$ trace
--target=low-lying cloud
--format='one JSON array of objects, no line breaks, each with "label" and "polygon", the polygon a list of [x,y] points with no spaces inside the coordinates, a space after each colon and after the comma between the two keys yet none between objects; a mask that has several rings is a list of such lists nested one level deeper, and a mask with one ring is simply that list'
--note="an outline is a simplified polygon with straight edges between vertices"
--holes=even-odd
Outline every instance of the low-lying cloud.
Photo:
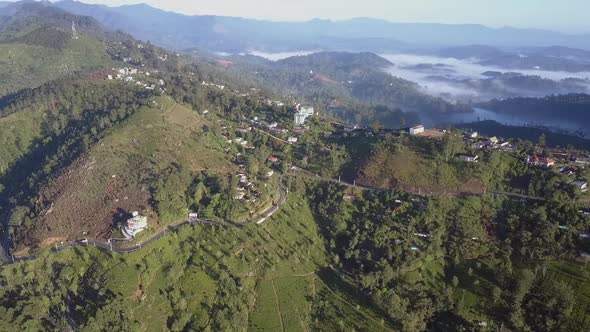
[{"label": "low-lying cloud", "polygon": [[[561,71],[552,71],[540,69],[510,69],[480,64],[478,59],[463,59],[449,58],[427,55],[405,54],[380,54],[380,56],[395,64],[385,70],[392,75],[417,83],[425,93],[453,101],[485,101],[495,98],[502,98],[519,96],[538,97],[550,94],[572,93],[590,93],[590,72],[580,72],[576,73]],[[319,51],[308,50],[304,51],[273,53],[254,51],[247,53],[273,61],[277,61],[294,56],[306,56]],[[531,83],[527,84],[526,80],[519,82],[508,84],[502,79],[492,79],[482,74],[486,72],[509,73],[515,73],[530,77]],[[541,82],[535,81],[533,77],[538,77],[555,82]],[[561,80],[572,78],[578,81],[567,83]]]},{"label": "low-lying cloud", "polygon": [[[590,72],[581,72],[575,73],[559,71],[551,71],[539,69],[509,69],[479,64],[477,59],[471,59],[465,60],[432,56],[405,54],[383,54],[379,55],[395,64],[385,70],[391,74],[417,83],[428,93],[448,99],[459,100],[485,100],[493,98],[500,98],[518,95],[523,96],[538,96],[555,93],[576,92],[590,92]],[[498,80],[491,81],[487,87],[493,87],[493,89],[481,89],[482,81],[490,78],[481,74],[489,71],[503,73],[516,73],[528,76],[536,76],[557,82],[569,78],[584,80],[577,83],[580,88],[571,88],[565,87],[556,91],[552,89],[541,89],[537,87],[526,87],[518,88],[506,86]]]}]

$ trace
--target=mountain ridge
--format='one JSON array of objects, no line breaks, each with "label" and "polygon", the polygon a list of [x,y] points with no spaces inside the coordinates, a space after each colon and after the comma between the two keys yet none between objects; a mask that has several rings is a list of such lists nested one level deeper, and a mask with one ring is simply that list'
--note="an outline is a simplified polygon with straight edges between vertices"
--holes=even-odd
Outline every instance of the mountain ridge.
[{"label": "mountain ridge", "polygon": [[[206,48],[217,51],[236,52],[246,51],[254,47],[267,50],[277,51],[311,49],[320,46],[327,50],[386,51],[408,49],[405,44],[410,44],[414,47],[435,46],[456,46],[474,44],[488,44],[492,46],[521,46],[538,47],[558,45],[570,47],[574,46],[590,49],[590,39],[588,35],[572,35],[540,29],[523,29],[511,27],[491,28],[482,25],[470,24],[411,23],[397,23],[379,19],[357,18],[341,21],[321,20],[317,19],[303,22],[279,22],[226,16],[200,15],[191,16],[162,10],[145,4],[110,7],[98,5],[91,5],[69,0],[54,3],[60,8],[80,14],[89,14],[104,22],[109,22],[114,29],[121,29],[127,27],[129,32],[137,38],[150,40],[161,45],[177,49]],[[385,41],[368,49],[356,46],[355,38],[381,38]],[[347,39],[347,44],[331,45],[332,38]],[[298,42],[289,42],[280,37],[290,35],[290,40],[298,39]]]}]

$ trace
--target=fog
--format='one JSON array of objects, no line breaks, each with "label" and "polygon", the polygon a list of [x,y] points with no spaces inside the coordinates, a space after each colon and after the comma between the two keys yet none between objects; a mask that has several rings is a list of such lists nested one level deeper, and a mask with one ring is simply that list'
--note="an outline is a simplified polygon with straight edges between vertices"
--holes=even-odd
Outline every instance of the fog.
[{"label": "fog", "polygon": [[[477,63],[477,59],[460,60],[460,59],[431,56],[404,54],[381,54],[380,56],[395,64],[385,70],[391,74],[418,83],[427,93],[448,99],[457,100],[467,99],[476,101],[515,96],[541,96],[545,95],[572,92],[590,92],[590,72],[581,72],[575,73],[532,69],[528,70],[518,69],[508,69],[492,66],[487,66]],[[528,76],[536,76],[558,82],[568,78],[580,79],[586,81],[576,83],[579,87],[566,86],[563,82],[559,82],[559,89],[544,89],[533,86],[516,87],[512,86],[506,86],[499,80],[488,81],[486,87],[481,87],[485,80],[490,78],[481,74],[488,71],[504,73],[517,73]]]},{"label": "fog", "polygon": [[484,78],[481,74],[487,71],[513,72],[525,75],[534,75],[553,80],[561,80],[567,78],[574,78],[585,79],[590,78],[590,72],[583,72],[575,73],[560,71],[551,71],[539,69],[532,69],[528,70],[520,69],[507,69],[498,67],[481,65],[477,63],[478,59],[461,60],[461,59],[419,55],[403,54],[380,54],[380,56],[394,63],[396,68],[420,64],[442,64],[452,68],[459,75],[472,78]]},{"label": "fog", "polygon": [[[394,64],[385,70],[392,75],[417,83],[422,89],[426,93],[453,101],[485,101],[495,98],[503,98],[520,96],[539,97],[551,94],[576,93],[590,93],[590,72],[581,72],[575,73],[560,71],[553,71],[538,69],[509,69],[479,64],[477,59],[468,59],[464,60],[425,55],[405,54],[379,54]],[[527,80],[523,79],[514,81],[507,85],[502,79],[492,79],[481,74],[488,71],[503,73],[516,73],[529,76],[535,76],[555,82],[538,82],[532,77]],[[249,52],[249,54],[265,58],[272,61],[276,61],[295,56],[304,56],[318,52],[314,50],[278,53],[271,53],[256,51]],[[584,80],[575,82],[566,82],[560,81],[569,78]]]},{"label": "fog", "polygon": [[252,51],[248,52],[248,54],[261,57],[267,59],[271,61],[277,61],[296,56],[304,56],[319,52],[316,50],[314,51],[299,51],[291,52],[273,53],[269,53],[257,51]]}]

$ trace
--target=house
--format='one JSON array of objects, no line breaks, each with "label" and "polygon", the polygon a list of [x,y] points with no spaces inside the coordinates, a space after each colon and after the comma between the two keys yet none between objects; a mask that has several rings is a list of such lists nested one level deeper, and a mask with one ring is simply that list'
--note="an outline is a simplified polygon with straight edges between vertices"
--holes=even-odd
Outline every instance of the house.
[{"label": "house", "polygon": [[298,138],[296,137],[289,137],[288,140],[288,142],[292,144],[292,143],[296,143],[298,140]]},{"label": "house", "polygon": [[489,138],[490,143],[494,144],[498,144],[499,141],[498,138],[495,136]]},{"label": "house", "polygon": [[266,174],[266,176],[270,178],[274,173],[274,171],[273,170],[269,170]]},{"label": "house", "polygon": [[301,107],[300,105],[296,105],[296,112],[294,116],[294,122],[295,126],[303,125],[306,119],[309,117],[314,115],[314,108],[310,107]]},{"label": "house", "polygon": [[234,195],[234,199],[238,200],[242,200],[245,197],[246,193],[244,192],[237,192],[235,196]]},{"label": "house", "polygon": [[273,164],[278,162],[279,160],[280,159],[275,156],[269,156],[268,159],[269,162],[273,163]]},{"label": "house", "polygon": [[575,173],[575,169],[565,166],[563,166],[558,169],[562,174],[569,175],[574,175]]},{"label": "house", "polygon": [[239,180],[239,182],[242,183],[246,183],[247,181],[247,176],[245,174],[241,173],[238,174]]},{"label": "house", "polygon": [[581,180],[577,180],[575,181],[574,181],[570,184],[574,187],[577,188],[583,192],[587,191],[588,190],[588,186],[587,182]]},{"label": "house", "polygon": [[194,213],[193,212],[189,213],[188,217],[188,221],[192,223],[198,221],[198,213]]},{"label": "house", "polygon": [[480,141],[472,144],[471,146],[473,149],[480,150],[487,146],[485,141]]},{"label": "house", "polygon": [[550,158],[542,157],[534,157],[528,156],[526,162],[527,160],[528,165],[532,166],[549,168],[555,164],[555,160]]},{"label": "house", "polygon": [[575,160],[576,163],[583,165],[590,164],[590,158],[578,157],[576,157]]},{"label": "house", "polygon": [[478,132],[470,132],[472,133],[467,133],[467,137],[474,139],[478,137]]},{"label": "house", "polygon": [[278,123],[277,122],[273,122],[269,124],[268,123],[268,128],[270,129],[274,128],[278,126]]},{"label": "house", "polygon": [[464,161],[467,162],[474,162],[474,163],[478,162],[479,157],[478,155],[464,154],[459,154],[458,157]]},{"label": "house", "polygon": [[416,125],[418,126],[411,127],[409,130],[410,135],[414,136],[425,131],[425,127],[422,125]]},{"label": "house", "polygon": [[132,218],[128,219],[125,225],[121,230],[126,239],[130,239],[134,238],[138,233],[144,230],[148,227],[147,221],[147,217],[139,215],[137,211],[132,212]]},{"label": "house", "polygon": [[246,133],[252,131],[252,127],[247,127],[243,128],[236,128],[236,130],[235,131],[239,133]]}]

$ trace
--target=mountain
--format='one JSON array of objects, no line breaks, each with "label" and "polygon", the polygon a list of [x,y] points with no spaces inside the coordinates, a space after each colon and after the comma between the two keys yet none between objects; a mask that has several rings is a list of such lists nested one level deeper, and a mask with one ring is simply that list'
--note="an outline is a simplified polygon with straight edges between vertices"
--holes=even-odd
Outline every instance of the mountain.
[{"label": "mountain", "polygon": [[483,45],[469,45],[467,46],[463,46],[447,48],[442,49],[437,52],[436,51],[436,55],[443,57],[462,59],[467,59],[472,58],[483,59],[496,58],[494,57],[504,56],[506,52],[494,47]]},{"label": "mountain", "polygon": [[576,48],[571,48],[560,46],[550,46],[552,47],[543,48],[534,52],[543,56],[563,58],[581,61],[585,62],[590,63],[590,51]]},{"label": "mountain", "polygon": [[[408,123],[420,123],[417,114],[428,117],[438,114],[444,114],[452,112],[465,112],[471,109],[466,105],[456,104],[429,95],[416,83],[391,75],[385,70],[392,66],[392,62],[372,53],[326,52],[319,52],[307,55],[291,57],[274,62],[250,55],[228,57],[218,60],[232,63],[219,71],[232,78],[263,89],[272,89],[282,95],[294,95],[303,97],[322,108],[327,109],[337,117],[357,123],[368,124],[377,121],[386,127],[397,128]],[[407,114],[398,114],[401,110]]]},{"label": "mountain", "polygon": [[[112,63],[112,58],[108,51],[108,46],[104,39],[107,33],[103,31],[99,23],[91,17],[82,17],[71,14],[57,8],[38,3],[24,3],[12,4],[8,7],[14,15],[4,17],[5,11],[0,17],[0,96],[26,88],[33,88],[54,79],[82,71],[90,71],[107,66]],[[72,32],[72,23],[76,26],[77,33]]]},{"label": "mountain", "polygon": [[548,56],[536,53],[538,54],[507,54],[500,56],[483,60],[479,64],[507,69],[518,69],[541,70],[554,71],[577,72],[586,72],[590,71],[590,62],[574,58],[566,57]]},{"label": "mountain", "polygon": [[178,49],[199,48],[234,53],[238,53],[254,49],[277,52],[310,49],[387,52],[411,49],[415,47],[443,47],[482,44],[494,46],[534,47],[558,45],[590,49],[590,38],[586,35],[569,35],[545,30],[510,28],[512,27],[493,28],[472,24],[452,25],[446,24],[397,23],[367,18],[358,18],[340,21],[321,20],[317,19],[304,22],[279,22],[220,16],[191,16],[168,12],[143,4],[114,7],[91,5],[68,0],[55,3],[56,6],[77,14],[92,16],[107,26],[126,31],[138,38],[148,40],[161,45]]}]

